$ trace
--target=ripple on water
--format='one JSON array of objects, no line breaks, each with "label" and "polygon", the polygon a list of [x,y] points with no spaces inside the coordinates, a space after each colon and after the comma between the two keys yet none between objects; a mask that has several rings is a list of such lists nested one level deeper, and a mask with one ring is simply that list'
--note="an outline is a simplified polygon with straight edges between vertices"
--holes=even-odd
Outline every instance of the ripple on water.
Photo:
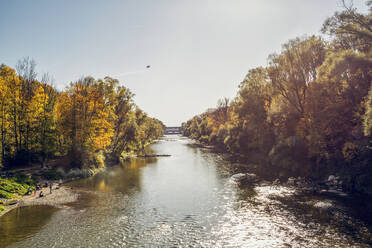
[{"label": "ripple on water", "polygon": [[240,206],[237,210],[232,202],[226,205],[227,210],[224,216],[220,219],[219,224],[214,227],[211,232],[211,236],[206,240],[202,242],[202,246],[211,247],[283,247],[289,246],[294,247],[367,247],[368,245],[356,242],[340,232],[331,225],[323,225],[315,222],[305,223],[301,222],[293,213],[285,209],[282,203],[276,199],[278,197],[289,198],[296,193],[294,189],[278,186],[255,187],[257,194],[254,198],[239,205]]},{"label": "ripple on water", "polygon": [[53,207],[47,206],[25,206],[23,207],[15,208],[1,217],[0,222],[0,247],[5,247],[13,243],[26,238],[31,237],[38,232],[44,227],[51,217],[58,209]]},{"label": "ripple on water", "polygon": [[[125,167],[118,166],[92,179],[80,182],[79,187],[86,187],[89,193],[83,193],[79,201],[69,208],[54,213],[43,227],[33,236],[14,244],[14,247],[185,247],[349,247],[368,247],[367,239],[371,236],[369,230],[332,202],[332,207],[322,212],[314,204],[325,201],[314,196],[299,198],[295,189],[279,186],[262,186],[241,189],[229,179],[229,163],[207,150],[188,146],[191,140],[168,137],[172,140],[164,140],[151,146],[155,154],[172,154],[172,157],[160,158],[146,165],[144,160],[134,162]],[[342,229],[344,221],[352,223],[348,227],[352,231]],[[361,229],[366,234],[360,239],[356,238],[355,233],[361,233]]]}]

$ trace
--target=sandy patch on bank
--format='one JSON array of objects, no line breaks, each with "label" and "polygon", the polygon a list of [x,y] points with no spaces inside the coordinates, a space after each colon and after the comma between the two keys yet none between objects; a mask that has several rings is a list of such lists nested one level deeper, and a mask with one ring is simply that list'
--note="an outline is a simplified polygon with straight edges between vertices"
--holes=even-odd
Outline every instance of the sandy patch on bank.
[{"label": "sandy patch on bank", "polygon": [[49,188],[43,188],[44,197],[39,197],[39,190],[35,197],[33,192],[32,195],[23,196],[19,199],[17,204],[8,206],[4,206],[5,210],[0,213],[0,217],[11,210],[18,207],[24,206],[43,205],[47,205],[57,207],[63,207],[63,205],[69,203],[74,202],[78,199],[78,194],[69,187],[65,186],[62,186],[58,189],[53,188],[52,194],[48,193],[50,192]]}]

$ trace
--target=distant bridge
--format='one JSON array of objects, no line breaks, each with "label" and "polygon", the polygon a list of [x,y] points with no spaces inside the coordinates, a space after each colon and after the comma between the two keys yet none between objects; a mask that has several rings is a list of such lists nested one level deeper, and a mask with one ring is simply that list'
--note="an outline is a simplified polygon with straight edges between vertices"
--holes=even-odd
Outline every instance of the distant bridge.
[{"label": "distant bridge", "polygon": [[166,127],[164,135],[165,134],[181,134],[181,127]]}]

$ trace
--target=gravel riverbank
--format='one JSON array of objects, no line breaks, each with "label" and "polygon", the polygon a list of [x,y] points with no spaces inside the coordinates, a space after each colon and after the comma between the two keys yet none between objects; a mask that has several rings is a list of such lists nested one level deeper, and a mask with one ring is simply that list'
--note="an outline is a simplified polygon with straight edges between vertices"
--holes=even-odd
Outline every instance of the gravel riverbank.
[{"label": "gravel riverbank", "polygon": [[53,187],[52,193],[50,194],[49,188],[43,188],[44,197],[39,197],[39,190],[35,197],[33,192],[31,195],[22,196],[20,199],[19,198],[17,203],[13,205],[4,206],[5,210],[0,213],[0,222],[1,220],[1,216],[5,214],[11,210],[22,206],[43,205],[47,205],[57,207],[62,207],[66,204],[76,201],[78,197],[78,193],[74,192],[70,187],[66,186],[62,186],[58,188]]}]

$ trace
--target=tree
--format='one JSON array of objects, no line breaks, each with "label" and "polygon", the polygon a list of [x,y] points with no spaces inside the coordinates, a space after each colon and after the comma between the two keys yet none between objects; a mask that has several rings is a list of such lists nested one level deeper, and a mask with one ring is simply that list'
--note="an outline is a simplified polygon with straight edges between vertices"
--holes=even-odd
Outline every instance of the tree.
[{"label": "tree", "polygon": [[340,50],[344,50],[351,49],[355,51],[364,52],[370,51],[372,43],[372,1],[367,2],[367,5],[370,6],[370,12],[366,15],[357,12],[357,11],[352,4],[346,4],[344,0],[343,1],[344,11],[340,12],[336,12],[334,16],[331,17],[326,20],[323,25],[322,32],[331,36],[335,37],[333,44],[336,49]]},{"label": "tree", "polygon": [[366,109],[365,113],[363,117],[364,122],[363,123],[363,127],[364,135],[367,136],[371,136],[372,134],[372,84],[371,84],[368,96],[368,99],[365,104],[365,109]]},{"label": "tree", "polygon": [[[2,87],[4,90],[1,95],[2,95],[2,142],[2,146],[3,160],[5,157],[5,149],[9,150],[8,151],[8,155],[12,156],[21,149],[20,146],[20,127],[21,117],[20,115],[22,107],[21,98],[21,83],[15,71],[8,66],[2,65],[0,69],[0,76],[2,83]],[[9,143],[6,146],[5,142]]]},{"label": "tree", "polygon": [[111,124],[108,120],[109,115],[106,111],[108,107],[105,104],[104,92],[100,86],[93,78],[87,77],[80,80],[74,83],[71,83],[67,91],[60,96],[57,103],[57,107],[59,131],[61,132],[66,147],[74,159],[81,156],[82,160],[79,166],[85,166],[85,160],[91,160],[94,152],[101,150],[105,150],[111,143],[111,137],[113,133],[113,129]]},{"label": "tree", "polygon": [[326,51],[324,42],[319,38],[313,36],[304,40],[297,38],[283,45],[283,49],[282,53],[278,55],[274,54],[269,57],[270,63],[268,70],[268,74],[274,88],[294,110],[298,113],[300,117],[303,117],[305,112],[305,103],[307,99],[307,90],[310,83],[316,80],[317,72],[317,68],[323,63]]},{"label": "tree", "polygon": [[236,131],[238,134],[230,138],[237,139],[240,147],[240,152],[267,151],[267,147],[272,143],[268,139],[268,132],[269,124],[267,120],[268,116],[268,111],[271,104],[271,92],[270,79],[266,69],[261,67],[250,70],[244,80],[240,83],[238,95],[234,101],[233,108],[236,118],[234,126],[239,127]]},{"label": "tree", "polygon": [[5,156],[6,142],[6,135],[7,135],[6,131],[8,126],[9,126],[8,119],[8,115],[9,108],[8,110],[9,104],[9,99],[8,97],[10,93],[9,90],[7,83],[6,78],[3,77],[3,71],[5,70],[5,66],[2,65],[0,71],[0,111],[1,125],[0,129],[1,141],[1,152],[0,163],[0,167],[2,167]]},{"label": "tree", "polygon": [[25,150],[28,155],[28,153],[32,144],[30,144],[30,135],[31,121],[29,117],[32,111],[31,109],[27,107],[30,103],[37,87],[36,82],[35,84],[37,74],[35,70],[36,66],[36,62],[28,57],[24,57],[24,58],[18,61],[16,67],[17,72],[21,83],[22,89],[21,100],[22,104],[26,108],[22,108],[20,112],[21,117],[20,128],[20,147]]}]

